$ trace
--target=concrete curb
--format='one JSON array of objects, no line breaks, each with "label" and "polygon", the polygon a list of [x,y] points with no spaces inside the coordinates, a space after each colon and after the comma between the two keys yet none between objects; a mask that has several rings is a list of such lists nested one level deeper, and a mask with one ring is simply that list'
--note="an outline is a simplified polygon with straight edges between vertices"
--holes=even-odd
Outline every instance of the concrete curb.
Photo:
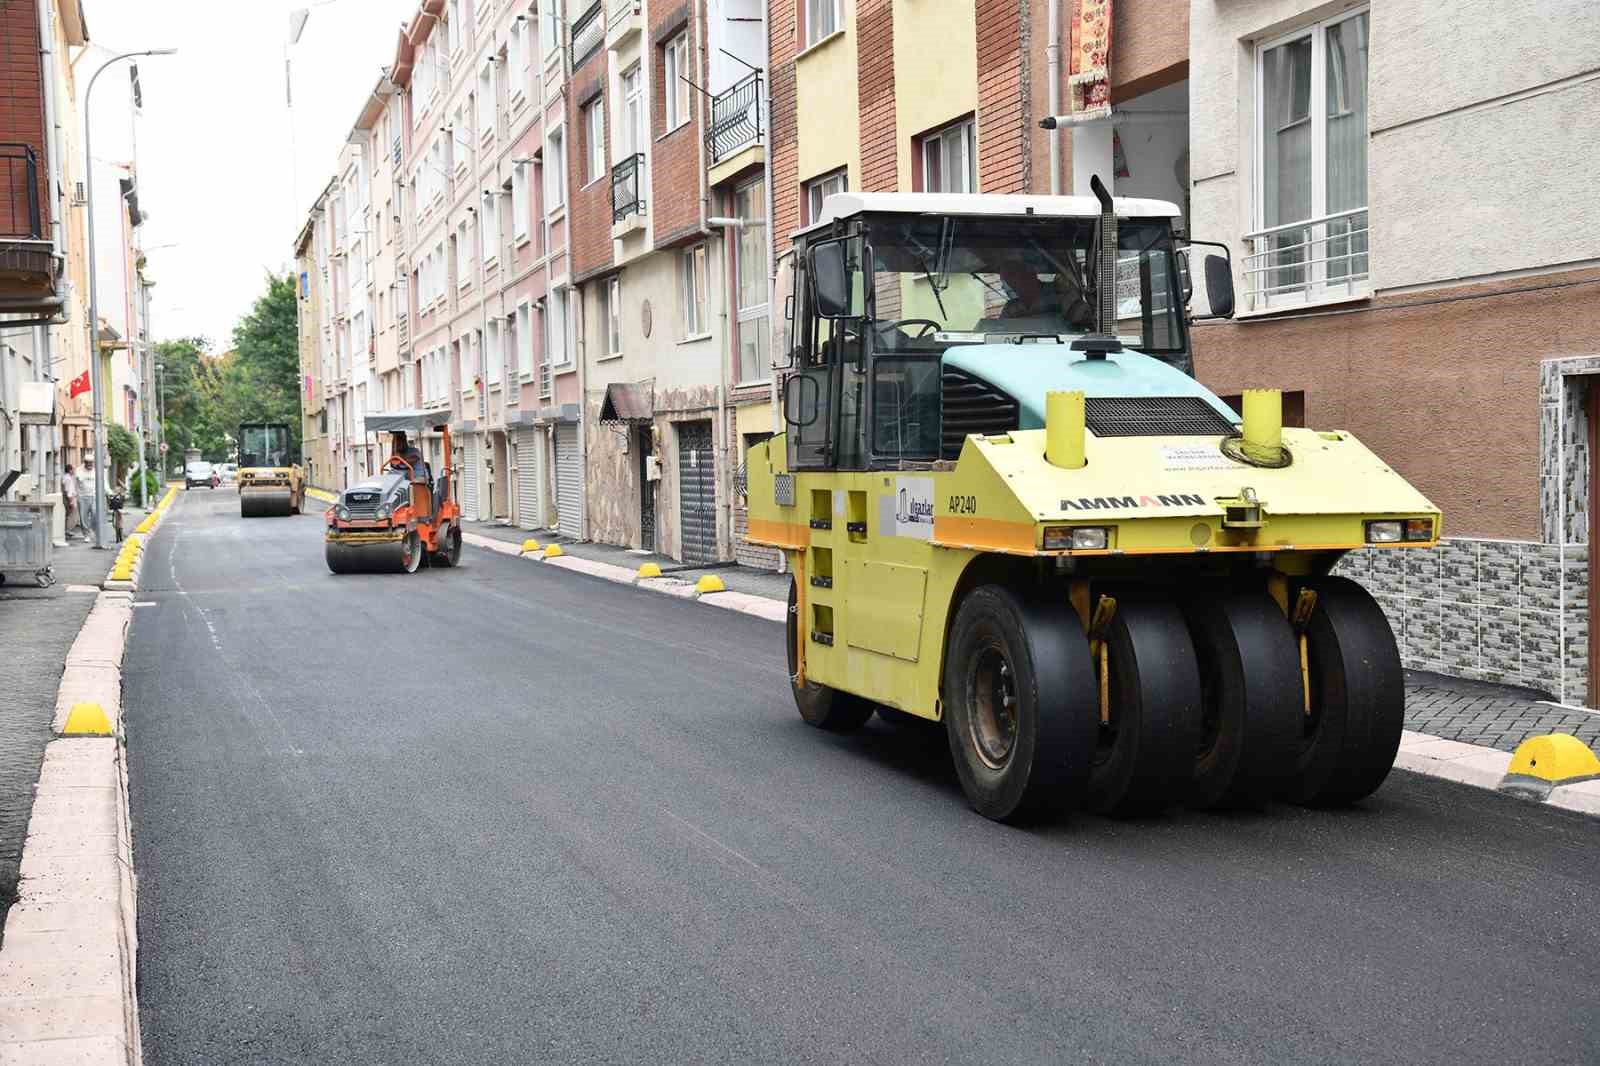
[{"label": "concrete curb", "polygon": [[[8,912],[0,955],[0,1063],[99,1063],[138,1066],[142,1061],[136,985],[137,940],[136,888],[121,717],[121,667],[146,540],[158,529],[177,493],[172,488],[127,541],[64,661],[52,728],[58,737],[46,746],[21,860],[18,899]],[[60,736],[73,706],[92,703],[104,711],[111,735]]]},{"label": "concrete curb", "polygon": [[330,504],[337,502],[338,498],[336,494],[322,489],[307,487],[305,490],[305,496]]},{"label": "concrete curb", "polygon": [[782,624],[787,618],[787,605],[766,597],[731,591],[700,592],[695,586],[670,577],[641,577],[635,569],[581,558],[565,553],[547,557],[543,551],[524,552],[519,544],[464,531],[463,543],[503,554],[524,558],[547,565],[586,574],[616,583],[630,585],[652,592],[681,599],[693,599],[711,606],[734,611]]}]

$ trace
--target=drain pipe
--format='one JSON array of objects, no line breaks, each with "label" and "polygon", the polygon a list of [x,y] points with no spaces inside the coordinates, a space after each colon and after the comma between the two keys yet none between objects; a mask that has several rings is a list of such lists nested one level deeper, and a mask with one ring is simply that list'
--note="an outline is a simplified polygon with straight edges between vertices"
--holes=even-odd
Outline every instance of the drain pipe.
[{"label": "drain pipe", "polygon": [[[1060,114],[1060,21],[1059,0],[1048,0],[1048,40],[1046,52],[1047,60],[1047,105],[1051,116]],[[1052,125],[1048,130],[1050,160],[1049,167],[1049,190],[1051,195],[1060,195],[1061,189],[1060,132]]]}]

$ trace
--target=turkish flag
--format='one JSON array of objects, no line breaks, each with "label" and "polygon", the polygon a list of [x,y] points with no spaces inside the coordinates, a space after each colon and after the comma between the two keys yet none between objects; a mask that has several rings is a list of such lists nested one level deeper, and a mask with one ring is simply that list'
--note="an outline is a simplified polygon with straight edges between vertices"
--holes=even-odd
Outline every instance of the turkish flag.
[{"label": "turkish flag", "polygon": [[89,392],[91,388],[90,381],[90,372],[86,370],[82,374],[70,380],[69,387],[69,398],[74,398],[81,394]]}]

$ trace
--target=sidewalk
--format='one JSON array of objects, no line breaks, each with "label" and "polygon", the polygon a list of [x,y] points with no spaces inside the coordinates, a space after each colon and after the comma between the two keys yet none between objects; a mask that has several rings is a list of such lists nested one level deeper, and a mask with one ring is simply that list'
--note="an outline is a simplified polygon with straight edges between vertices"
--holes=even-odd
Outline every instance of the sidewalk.
[{"label": "sidewalk", "polygon": [[[1407,698],[1405,729],[1434,737],[1512,752],[1526,738],[1554,732],[1568,733],[1600,750],[1600,712],[1553,706],[1529,690],[1409,670],[1406,674]],[[790,576],[741,566],[697,567],[676,563],[664,556],[606,545],[574,541],[549,531],[529,531],[493,523],[463,522],[464,531],[516,545],[531,537],[542,545],[559,544],[568,556],[635,570],[645,562],[656,562],[666,580],[691,585],[703,574],[716,574],[730,590],[786,603]]]},{"label": "sidewalk", "polygon": [[[98,551],[79,539],[54,550],[55,585],[46,589],[18,581],[0,585],[0,631],[5,634],[3,666],[0,670],[0,924],[15,897],[19,864],[46,744],[54,738],[51,727],[63,662],[92,607],[117,554],[113,547]],[[144,511],[124,510],[124,530],[131,531],[144,516]]]},{"label": "sidewalk", "polygon": [[465,532],[518,545],[531,537],[542,545],[559,544],[566,554],[579,558],[634,570],[646,563],[656,563],[664,577],[692,585],[703,575],[714,574],[722,580],[728,590],[786,602],[791,576],[729,563],[718,566],[700,566],[679,563],[664,555],[596,543],[575,541],[549,530],[530,531],[494,523],[463,521],[462,526]]}]

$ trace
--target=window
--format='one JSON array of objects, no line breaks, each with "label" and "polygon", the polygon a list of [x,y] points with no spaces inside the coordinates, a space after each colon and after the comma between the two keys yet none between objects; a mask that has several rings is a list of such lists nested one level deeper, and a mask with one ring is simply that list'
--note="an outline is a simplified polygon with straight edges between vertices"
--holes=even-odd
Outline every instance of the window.
[{"label": "window", "polygon": [[562,366],[571,362],[567,341],[567,322],[568,289],[556,289],[551,293],[548,303],[546,348],[547,360],[551,365]]},{"label": "window", "polygon": [[665,45],[663,51],[663,112],[666,132],[670,132],[688,121],[689,114],[686,79],[692,77],[689,61],[688,36],[687,31],[679,34]]},{"label": "window", "polygon": [[680,253],[678,267],[679,311],[681,334],[684,339],[692,338],[705,334],[708,330],[705,304],[706,294],[706,245],[702,243]]},{"label": "window", "polygon": [[624,104],[624,116],[619,147],[622,157],[632,156],[643,151],[644,139],[644,112],[640,66],[636,63],[623,73],[621,81]]},{"label": "window", "polygon": [[517,357],[517,369],[519,376],[531,375],[533,368],[533,335],[530,306],[525,300],[518,305],[515,318],[515,330]]},{"label": "window", "polygon": [[457,150],[459,146],[470,146],[472,134],[471,119],[474,113],[469,106],[470,101],[459,105],[454,112],[454,123],[450,130],[449,153],[456,169],[464,174],[470,162],[467,151]]},{"label": "window", "polygon": [[809,48],[840,29],[839,0],[802,0],[804,8],[805,47]]},{"label": "window", "polygon": [[487,60],[482,64],[478,77],[476,100],[476,125],[481,139],[488,139],[495,133],[496,95],[494,72],[494,62],[492,58]]},{"label": "window", "polygon": [[563,130],[558,127],[548,133],[545,157],[547,165],[543,166],[545,181],[545,203],[547,213],[553,213],[564,205],[565,183],[565,158],[563,138]]},{"label": "window", "polygon": [[511,207],[513,215],[513,237],[519,245],[528,239],[529,233],[529,166],[525,163],[517,163],[513,169]]},{"label": "window", "polygon": [[468,221],[464,218],[458,225],[455,241],[456,247],[455,260],[456,264],[458,288],[465,289],[472,285],[472,272],[468,267],[468,262],[472,255],[469,233]]},{"label": "window", "polygon": [[1247,237],[1246,288],[1257,306],[1279,299],[1294,302],[1323,295],[1327,287],[1338,284],[1342,293],[1368,278],[1367,97],[1369,14],[1364,11],[1319,24],[1261,46],[1257,53],[1257,179],[1255,210],[1259,231]]},{"label": "window", "polygon": [[918,138],[918,191],[948,193],[973,193],[976,189],[973,144],[973,122],[970,117]]},{"label": "window", "polygon": [[508,98],[513,105],[523,98],[526,79],[525,70],[528,64],[526,53],[526,20],[519,17],[511,23],[507,44],[507,62]]},{"label": "window", "polygon": [[547,56],[559,47],[562,18],[561,3],[557,0],[545,0],[539,6],[539,35],[542,42],[542,55]]},{"label": "window", "polygon": [[770,377],[768,299],[766,264],[766,226],[749,223],[764,223],[766,186],[763,178],[741,185],[734,194],[735,215],[748,224],[738,231],[736,252],[738,348],[739,352],[738,383],[763,382]]},{"label": "window", "polygon": [[499,197],[492,189],[484,192],[482,199],[480,233],[482,262],[486,265],[498,261],[500,246]]},{"label": "window", "polygon": [[843,169],[806,183],[805,188],[805,200],[807,209],[805,224],[815,223],[821,216],[824,200],[828,196],[847,192],[847,173]]},{"label": "window", "polygon": [[461,0],[449,0],[446,21],[446,25],[448,33],[449,50],[452,55],[459,50],[463,38],[462,29],[462,21]]},{"label": "window", "polygon": [[586,184],[597,180],[605,175],[605,162],[604,145],[605,129],[603,96],[598,95],[583,108],[585,169],[584,180]]},{"label": "window", "polygon": [[613,276],[601,284],[600,291],[600,319],[605,341],[603,358],[612,357],[622,354],[622,317],[621,284],[620,276]]},{"label": "window", "polygon": [[485,380],[490,387],[497,387],[501,383],[504,358],[501,335],[501,325],[499,319],[491,317],[488,321],[485,336],[484,356],[485,366]]}]

